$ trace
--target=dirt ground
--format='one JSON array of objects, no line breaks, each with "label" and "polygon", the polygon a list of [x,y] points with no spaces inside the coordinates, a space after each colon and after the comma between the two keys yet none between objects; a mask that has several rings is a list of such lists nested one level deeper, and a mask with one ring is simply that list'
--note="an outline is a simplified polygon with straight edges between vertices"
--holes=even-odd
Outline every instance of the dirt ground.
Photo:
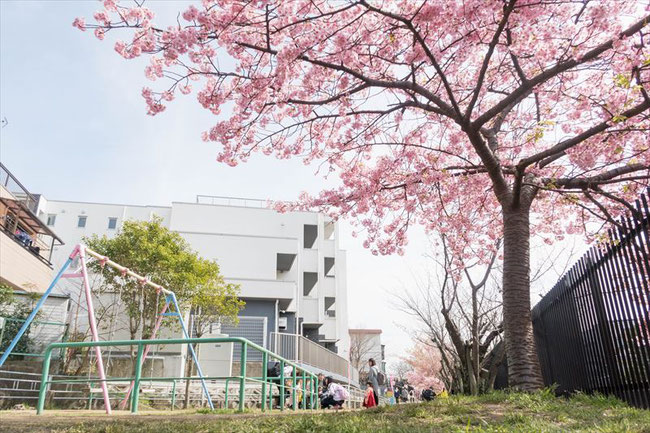
[{"label": "dirt ground", "polygon": [[[104,426],[128,420],[144,421],[153,423],[157,421],[169,421],[171,417],[175,421],[190,421],[195,420],[208,421],[213,418],[221,420],[235,418],[239,419],[263,417],[271,415],[294,416],[305,412],[299,411],[294,412],[289,410],[282,412],[276,410],[264,413],[260,412],[235,414],[231,413],[199,414],[194,410],[186,411],[180,410],[171,412],[167,411],[143,411],[138,414],[132,414],[128,411],[114,411],[112,415],[108,417],[103,410],[47,410],[41,415],[36,415],[36,410],[24,410],[20,411],[0,411],[0,433],[27,432],[49,432],[58,428],[68,427],[72,424],[81,423],[91,423]],[[316,410],[309,413],[318,413],[323,411]]]}]

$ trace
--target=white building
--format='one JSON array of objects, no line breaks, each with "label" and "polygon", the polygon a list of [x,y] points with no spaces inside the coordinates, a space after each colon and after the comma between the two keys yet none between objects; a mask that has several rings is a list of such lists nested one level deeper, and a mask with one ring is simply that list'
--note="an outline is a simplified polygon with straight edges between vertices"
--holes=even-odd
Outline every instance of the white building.
[{"label": "white building", "polygon": [[37,215],[66,243],[64,247],[55,247],[52,259],[55,269],[65,261],[74,245],[81,242],[82,237],[94,234],[115,236],[124,220],[149,220],[157,215],[162,218],[164,225],[181,234],[202,257],[216,260],[226,280],[241,285],[240,296],[247,304],[240,314],[240,324],[237,329],[221,330],[227,334],[244,336],[268,347],[272,333],[299,334],[347,358],[349,351],[349,339],[347,317],[346,252],[339,249],[338,226],[321,214],[309,212],[279,213],[266,207],[264,201],[206,196],[198,196],[196,203],[174,202],[169,206],[148,206],[47,200],[41,196],[38,205]]}]

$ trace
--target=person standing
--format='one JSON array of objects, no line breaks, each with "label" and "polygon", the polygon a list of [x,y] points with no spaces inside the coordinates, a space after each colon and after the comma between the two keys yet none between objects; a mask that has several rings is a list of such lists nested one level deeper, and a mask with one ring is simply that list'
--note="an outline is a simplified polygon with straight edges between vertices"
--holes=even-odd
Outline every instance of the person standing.
[{"label": "person standing", "polygon": [[379,389],[380,391],[379,384],[379,371],[373,358],[368,359],[369,369],[368,380],[372,385],[376,404],[379,405]]}]

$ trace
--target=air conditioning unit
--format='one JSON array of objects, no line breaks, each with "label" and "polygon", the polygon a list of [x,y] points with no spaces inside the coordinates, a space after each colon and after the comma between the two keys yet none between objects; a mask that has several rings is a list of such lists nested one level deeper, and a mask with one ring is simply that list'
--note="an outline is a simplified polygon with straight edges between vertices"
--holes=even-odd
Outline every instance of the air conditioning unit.
[{"label": "air conditioning unit", "polygon": [[282,330],[286,330],[287,328],[287,317],[279,317],[278,322],[278,328]]}]

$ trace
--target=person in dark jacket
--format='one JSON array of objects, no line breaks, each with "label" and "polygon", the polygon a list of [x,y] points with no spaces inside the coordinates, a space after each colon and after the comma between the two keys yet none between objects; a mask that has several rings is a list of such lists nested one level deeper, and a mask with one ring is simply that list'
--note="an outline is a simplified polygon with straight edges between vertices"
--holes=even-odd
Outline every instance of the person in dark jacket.
[{"label": "person in dark jacket", "polygon": [[372,383],[373,390],[375,395],[375,400],[378,405],[379,403],[379,395],[380,389],[378,381],[379,370],[374,359],[370,358],[368,361],[369,366],[368,381]]}]

